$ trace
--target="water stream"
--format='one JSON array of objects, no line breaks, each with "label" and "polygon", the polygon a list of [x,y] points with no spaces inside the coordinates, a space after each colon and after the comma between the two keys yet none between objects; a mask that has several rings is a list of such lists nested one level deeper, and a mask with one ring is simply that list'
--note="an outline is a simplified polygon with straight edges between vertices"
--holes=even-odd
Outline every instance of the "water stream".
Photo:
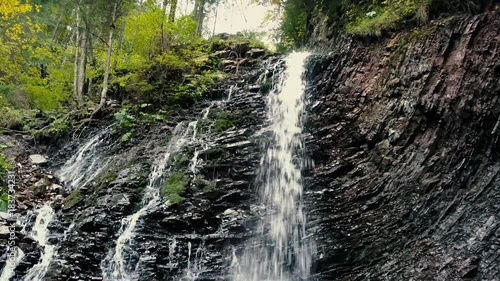
[{"label": "water stream", "polygon": [[[142,200],[142,207],[135,213],[123,219],[120,228],[115,248],[101,264],[101,268],[104,280],[136,280],[135,275],[129,273],[133,270],[127,261],[127,251],[133,251],[132,247],[136,226],[140,218],[153,208],[161,203],[160,189],[159,185],[167,170],[170,157],[178,153],[187,145],[196,141],[198,120],[189,122],[187,126],[184,122],[179,123],[174,130],[172,137],[163,156],[153,164],[152,171],[149,176],[147,187],[145,189],[144,196]],[[206,119],[213,104],[202,111],[201,115],[201,119]],[[197,155],[196,151],[191,164],[194,170]]]},{"label": "water stream", "polygon": [[[20,262],[24,256],[24,253],[20,248],[16,247],[15,250],[15,255],[13,260],[7,261],[5,265],[1,275],[0,276],[0,281],[8,281],[13,277],[15,273],[14,271],[17,266]],[[7,250],[10,251],[10,250],[11,249]]]},{"label": "water stream", "polygon": [[55,245],[51,245],[48,241],[48,237],[49,233],[48,226],[54,216],[54,212],[50,205],[44,205],[38,210],[38,214],[34,225],[32,231],[32,235],[33,237],[43,249],[41,258],[40,262],[33,266],[28,272],[24,278],[25,281],[41,281],[44,277],[48,267],[54,255],[55,251]]},{"label": "water stream", "polygon": [[111,158],[106,158],[100,148],[106,144],[105,139],[111,130],[111,125],[83,144],[78,150],[61,168],[58,173],[61,180],[67,183],[67,188],[72,189],[79,188],[84,186],[96,178],[99,173],[110,163]]},{"label": "water stream", "polygon": [[270,122],[273,139],[261,159],[258,174],[260,201],[266,212],[259,227],[255,238],[240,257],[233,256],[233,280],[238,281],[259,281],[270,280],[274,281],[297,280],[304,280],[308,276],[312,261],[313,245],[306,240],[305,225],[306,221],[301,202],[303,190],[302,179],[299,161],[295,152],[302,147],[301,133],[303,128],[302,123],[302,114],[304,110],[305,83],[303,77],[308,53],[293,53],[285,58],[286,70],[275,74],[279,76],[273,79],[273,86],[268,98],[268,110],[267,115]]},{"label": "water stream", "polygon": [[[104,139],[110,130],[109,126],[95,136],[84,143],[78,150],[61,168],[58,173],[62,181],[67,183],[67,188],[71,190],[77,188],[79,188],[94,180],[101,170],[110,162],[110,158],[103,160],[102,155],[99,149],[104,143]],[[42,248],[42,255],[39,262],[30,269],[23,280],[28,281],[36,281],[43,280],[49,266],[55,256],[57,256],[57,245],[49,244],[48,239],[49,232],[48,225],[54,218],[55,214],[49,203],[38,209],[38,213],[30,235],[35,239]],[[2,272],[0,279],[2,281],[6,281],[13,277],[14,270],[22,260],[24,254],[20,249],[16,249],[17,253],[16,257],[13,263],[8,263]],[[72,229],[74,224],[72,224],[64,233],[65,237]],[[23,229],[22,233],[27,233]],[[25,219],[30,215],[28,214]]]}]

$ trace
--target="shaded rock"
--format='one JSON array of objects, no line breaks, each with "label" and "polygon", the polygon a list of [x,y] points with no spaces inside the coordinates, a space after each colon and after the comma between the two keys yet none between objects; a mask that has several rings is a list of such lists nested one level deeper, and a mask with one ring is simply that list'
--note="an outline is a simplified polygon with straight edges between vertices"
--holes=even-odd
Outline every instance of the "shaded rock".
[{"label": "shaded rock", "polygon": [[257,58],[264,55],[265,54],[265,50],[263,49],[257,48],[253,48],[249,50],[248,51],[246,54],[247,57],[252,58]]}]

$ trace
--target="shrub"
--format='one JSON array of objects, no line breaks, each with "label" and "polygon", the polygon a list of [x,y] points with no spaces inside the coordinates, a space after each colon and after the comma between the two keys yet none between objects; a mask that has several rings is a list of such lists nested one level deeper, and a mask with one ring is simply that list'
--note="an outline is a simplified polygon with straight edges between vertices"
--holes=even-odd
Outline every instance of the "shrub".
[{"label": "shrub", "polygon": [[116,126],[120,129],[130,129],[135,127],[136,125],[136,118],[128,112],[128,107],[124,107],[118,112],[114,114],[114,117],[117,122]]},{"label": "shrub", "polygon": [[24,114],[21,110],[15,109],[8,107],[0,107],[0,116],[2,116],[1,120],[0,121],[0,127],[6,128],[9,129],[20,129],[23,127],[24,121],[23,123],[23,118]]},{"label": "shrub", "polygon": [[189,178],[182,172],[174,172],[168,179],[163,187],[161,192],[162,196],[168,198],[172,204],[176,204],[181,203],[183,199],[182,195],[183,195],[189,183]]}]

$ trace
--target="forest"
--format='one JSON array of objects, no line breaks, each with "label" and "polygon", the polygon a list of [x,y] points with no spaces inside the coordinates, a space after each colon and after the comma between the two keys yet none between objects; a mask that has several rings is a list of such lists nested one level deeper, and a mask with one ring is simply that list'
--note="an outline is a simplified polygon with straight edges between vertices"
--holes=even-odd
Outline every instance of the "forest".
[{"label": "forest", "polygon": [[[0,62],[3,67],[0,73],[0,108],[2,116],[0,127],[35,133],[37,129],[61,131],[68,125],[60,117],[61,113],[89,107],[84,105],[91,101],[93,110],[97,112],[103,108],[109,94],[139,100],[150,98],[164,100],[163,95],[192,99],[217,76],[208,69],[201,72],[199,66],[204,63],[216,37],[208,36],[203,24],[206,16],[229,0],[195,0],[192,14],[179,16],[176,0],[161,1],[103,0],[96,1],[74,0],[1,0],[0,5],[0,28],[4,31],[0,36]],[[458,11],[479,12],[491,2],[487,0],[455,0],[451,1],[433,0],[312,0],[262,1],[258,4],[274,6],[276,13],[268,16],[280,18],[281,25],[274,35],[278,49],[283,52],[306,45],[311,29],[311,17],[325,14],[335,34],[351,34],[361,36],[381,36],[383,32],[395,31],[407,22],[411,24],[424,23],[444,12],[451,13]],[[156,69],[168,70],[170,74],[168,88],[151,95],[153,86],[147,76]],[[196,80],[176,85],[176,75],[188,74],[196,74]],[[261,45],[258,34],[240,34],[241,40],[248,40]],[[44,115],[44,127],[37,123],[36,115]],[[186,89],[190,85],[200,90]],[[58,122],[46,124],[49,120]]]}]

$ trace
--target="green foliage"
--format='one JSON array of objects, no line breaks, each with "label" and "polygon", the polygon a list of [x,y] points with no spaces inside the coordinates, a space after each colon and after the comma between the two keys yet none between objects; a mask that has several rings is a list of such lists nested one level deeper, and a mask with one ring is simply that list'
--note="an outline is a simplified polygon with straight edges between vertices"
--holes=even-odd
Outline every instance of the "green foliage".
[{"label": "green foliage", "polygon": [[307,33],[307,23],[308,15],[312,13],[313,6],[304,5],[303,0],[289,0],[285,2],[282,22],[279,37],[280,35],[280,43],[281,47],[289,48],[294,47],[305,44],[306,37]]},{"label": "green foliage", "polygon": [[61,118],[57,118],[47,127],[43,129],[46,136],[56,137],[61,136],[62,136],[70,131],[72,127],[71,126],[65,119]]},{"label": "green foliage", "polygon": [[220,111],[217,115],[214,126],[215,132],[219,133],[224,131],[234,126],[234,122],[233,118],[229,112],[224,111]]},{"label": "green foliage", "polygon": [[141,117],[142,117],[146,120],[150,121],[151,122],[162,122],[166,121],[166,117],[164,115],[158,114],[152,114],[141,112],[140,113]]},{"label": "green foliage", "polygon": [[7,193],[2,193],[2,195],[0,197],[0,211],[4,211],[8,210],[8,205],[9,197]]},{"label": "green foliage", "polygon": [[218,80],[222,77],[219,72],[202,71],[202,73],[196,75],[188,76],[185,82],[178,85],[173,96],[173,100],[178,103],[188,103],[193,101],[198,98]]},{"label": "green foliage", "polygon": [[168,198],[172,204],[176,204],[181,203],[183,199],[182,195],[183,195],[189,183],[189,178],[185,173],[181,172],[174,172],[168,179],[165,184],[162,188],[161,192],[162,196]]},{"label": "green foliage", "polygon": [[279,49],[284,50],[305,45],[312,30],[311,23],[317,24],[316,19],[327,16],[329,25],[336,34],[345,32],[360,36],[381,36],[385,31],[395,30],[409,23],[414,25],[426,23],[432,17],[453,12],[466,12],[473,13],[481,11],[491,4],[491,0],[341,0],[337,1],[327,0],[288,0],[284,1],[267,0],[283,8],[283,15],[279,35]]},{"label": "green foliage", "polygon": [[383,31],[394,29],[398,23],[405,19],[412,19],[419,22],[424,23],[428,20],[428,6],[431,4],[432,0],[385,0],[379,4],[366,7],[353,6],[349,12],[350,19],[346,26],[346,31],[353,34],[365,36],[380,36]]},{"label": "green foliage", "polygon": [[129,142],[135,132],[135,130],[132,130],[126,133],[121,136],[120,141],[124,143]]},{"label": "green foliage", "polygon": [[130,129],[135,127],[136,125],[136,119],[133,115],[129,114],[128,107],[123,107],[120,111],[114,114],[114,117],[117,122],[116,125],[119,129]]},{"label": "green foliage", "polygon": [[[4,153],[0,151],[0,178],[3,182],[4,181],[8,171],[9,170],[13,168],[12,164],[10,164]],[[2,150],[6,146],[2,146]]]},{"label": "green foliage", "polygon": [[2,150],[9,146],[5,145],[1,145],[0,148],[0,211],[3,211],[7,209],[8,205],[8,204],[7,183],[6,178],[8,170],[12,169],[13,168],[12,164],[10,164]]},{"label": "green foliage", "polygon": [[0,114],[2,117],[0,121],[0,127],[10,129],[21,129],[24,123],[23,120],[24,113],[20,110],[15,109],[8,107],[0,107]]}]

